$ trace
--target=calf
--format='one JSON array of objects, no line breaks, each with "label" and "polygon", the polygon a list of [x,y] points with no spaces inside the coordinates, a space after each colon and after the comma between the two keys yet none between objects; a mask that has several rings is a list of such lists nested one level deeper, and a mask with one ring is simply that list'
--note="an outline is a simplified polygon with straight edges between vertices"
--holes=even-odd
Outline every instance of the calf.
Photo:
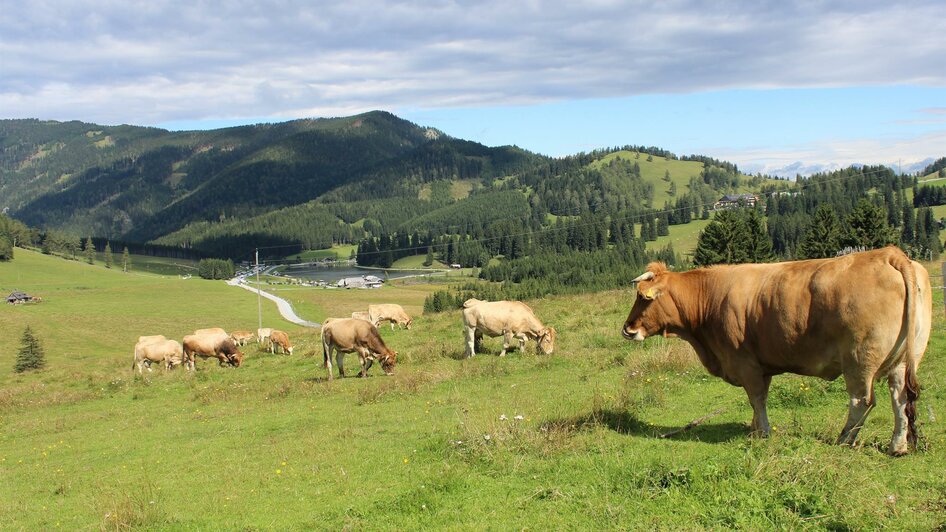
[{"label": "calf", "polygon": [[293,351],[293,346],[290,344],[288,334],[282,331],[277,330],[273,330],[270,336],[271,341],[270,346],[271,351],[274,355],[280,348],[285,354],[291,355]]}]

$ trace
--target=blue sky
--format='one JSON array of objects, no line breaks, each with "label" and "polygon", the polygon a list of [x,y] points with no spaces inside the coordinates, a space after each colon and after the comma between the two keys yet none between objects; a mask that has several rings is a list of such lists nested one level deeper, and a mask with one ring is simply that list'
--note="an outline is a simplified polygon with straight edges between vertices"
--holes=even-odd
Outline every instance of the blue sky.
[{"label": "blue sky", "polygon": [[673,0],[656,3],[598,0],[582,2],[396,1],[303,2],[294,0],[214,3],[182,1],[113,3],[87,0],[19,2],[0,0],[0,118],[30,118],[152,125],[174,129],[206,128],[308,117],[345,116],[380,108],[417,123],[489,145],[514,144],[553,157],[624,144],[656,145],[679,154],[698,153],[738,163],[742,169],[789,175],[862,163],[913,163],[946,156],[946,3],[939,1],[720,2]]}]

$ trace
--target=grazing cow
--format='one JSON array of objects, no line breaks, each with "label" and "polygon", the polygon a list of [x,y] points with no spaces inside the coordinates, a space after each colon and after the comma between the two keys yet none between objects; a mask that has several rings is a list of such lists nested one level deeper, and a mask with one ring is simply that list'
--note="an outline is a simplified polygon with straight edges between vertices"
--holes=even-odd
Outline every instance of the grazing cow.
[{"label": "grazing cow", "polygon": [[279,330],[273,330],[270,336],[271,343],[270,344],[271,353],[275,354],[280,348],[285,354],[291,355],[293,351],[293,346],[290,345],[288,334]]},{"label": "grazing cow", "polygon": [[244,346],[252,339],[256,337],[252,332],[243,330],[235,331],[230,333],[230,337],[236,344],[240,346]]},{"label": "grazing cow", "polygon": [[224,329],[217,327],[213,327],[215,328],[211,328],[199,329],[195,330],[193,334],[198,335],[220,334],[229,335]]},{"label": "grazing cow", "polygon": [[916,441],[915,404],[919,391],[916,372],[929,340],[932,307],[931,288],[927,271],[894,246],[835,258],[782,263],[718,266],[677,273],[668,271],[662,262],[649,264],[645,273],[632,281],[637,283],[637,297],[621,332],[625,338],[641,341],[652,335],[677,335],[692,345],[704,367],[712,374],[745,389],[753,409],[752,432],[763,435],[771,432],[765,403],[772,376],[788,372],[831,380],[843,375],[850,399],[848,418],[836,442],[853,445],[874,402],[874,381],[887,376],[895,420],[889,452],[894,455],[904,455]]},{"label": "grazing cow", "polygon": [[343,359],[345,353],[358,352],[361,366],[359,377],[367,376],[367,371],[376,358],[380,359],[381,366],[386,375],[393,375],[393,370],[397,357],[397,353],[386,346],[376,327],[369,322],[360,319],[350,318],[326,319],[322,326],[321,335],[323,348],[324,364],[328,371],[329,380],[333,380],[332,365],[332,354],[335,353],[340,377],[344,377]]},{"label": "grazing cow", "polygon": [[191,370],[195,370],[195,355],[205,358],[217,358],[221,367],[226,363],[238,368],[242,362],[243,354],[229,336],[225,334],[215,334],[213,335],[188,335],[183,338],[183,346],[185,366]]},{"label": "grazing cow", "polygon": [[362,320],[371,322],[372,321],[369,313],[365,311],[356,311],[351,314],[351,317],[357,319],[362,319]]},{"label": "grazing cow", "polygon": [[163,339],[156,339],[156,337],[142,337],[150,340],[138,342],[135,347],[134,354],[133,370],[137,367],[139,374],[143,373],[143,367],[146,363],[149,371],[152,371],[151,366],[152,363],[162,363],[167,371],[177,365],[181,365],[183,360],[183,352],[181,344],[175,340]]},{"label": "grazing cow", "polygon": [[406,313],[401,305],[395,304],[379,304],[375,305],[369,305],[368,309],[369,319],[376,327],[380,326],[381,322],[385,321],[389,321],[392,331],[396,323],[400,329],[402,324],[409,330],[412,325],[412,318]]},{"label": "grazing cow", "polygon": [[504,336],[503,349],[499,356],[504,356],[512,346],[513,338],[518,339],[519,351],[523,350],[527,338],[535,340],[538,348],[545,354],[552,354],[556,335],[555,328],[545,327],[528,305],[518,301],[502,301],[490,302],[473,299],[469,299],[464,302],[462,311],[464,324],[466,328],[466,356],[475,356],[475,348],[484,334],[493,337]]},{"label": "grazing cow", "polygon": [[257,331],[257,341],[259,346],[263,346],[265,348],[266,343],[270,342],[269,338],[273,330],[272,328],[259,328]]}]

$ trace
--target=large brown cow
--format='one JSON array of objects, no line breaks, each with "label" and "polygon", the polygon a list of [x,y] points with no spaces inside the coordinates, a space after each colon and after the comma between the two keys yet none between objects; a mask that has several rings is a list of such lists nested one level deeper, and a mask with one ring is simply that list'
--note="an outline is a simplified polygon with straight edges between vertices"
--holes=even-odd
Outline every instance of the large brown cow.
[{"label": "large brown cow", "polygon": [[225,334],[192,335],[188,335],[183,338],[184,364],[190,370],[195,370],[195,355],[204,358],[217,358],[221,367],[226,363],[236,367],[241,366],[243,354],[229,336]]},{"label": "large brown cow", "polygon": [[902,456],[916,440],[914,403],[919,394],[916,372],[929,340],[932,307],[931,288],[926,270],[895,247],[832,258],[783,263],[718,266],[678,273],[668,271],[662,263],[652,263],[637,280],[637,297],[621,332],[625,338],[641,341],[652,335],[677,335],[691,344],[708,372],[745,389],[753,409],[752,431],[764,435],[771,431],[765,405],[772,376],[788,372],[831,380],[843,375],[850,400],[848,417],[837,443],[853,444],[874,402],[873,381],[887,376],[896,421],[888,452]]},{"label": "large brown cow", "polygon": [[466,356],[475,356],[475,348],[484,333],[491,337],[504,336],[502,356],[513,346],[513,338],[517,339],[520,352],[524,349],[526,339],[532,339],[537,342],[537,346],[545,355],[553,352],[556,333],[554,328],[544,326],[527,304],[517,301],[500,301],[490,302],[473,299],[469,299],[463,303],[463,319],[466,330]]},{"label": "large brown cow", "polygon": [[146,364],[150,373],[152,363],[162,363],[167,371],[171,369],[175,366],[181,365],[183,360],[183,353],[181,344],[174,340],[165,339],[160,335],[140,337],[139,341],[136,345],[134,351],[134,360],[132,369],[137,368],[139,375],[143,372],[144,365]]},{"label": "large brown cow", "polygon": [[392,331],[396,323],[399,328],[402,324],[410,331],[412,324],[412,319],[406,312],[400,304],[376,304],[368,306],[369,319],[376,327],[380,326],[381,322],[389,321]]},{"label": "large brown cow", "polygon": [[354,318],[326,319],[322,326],[321,335],[323,347],[324,364],[328,371],[329,380],[333,379],[331,358],[334,351],[339,372],[339,376],[344,377],[343,361],[344,353],[358,352],[361,368],[359,376],[367,376],[367,372],[375,358],[379,358],[383,371],[388,375],[393,375],[393,369],[397,359],[397,352],[390,350],[385,344],[376,327],[370,322]]}]

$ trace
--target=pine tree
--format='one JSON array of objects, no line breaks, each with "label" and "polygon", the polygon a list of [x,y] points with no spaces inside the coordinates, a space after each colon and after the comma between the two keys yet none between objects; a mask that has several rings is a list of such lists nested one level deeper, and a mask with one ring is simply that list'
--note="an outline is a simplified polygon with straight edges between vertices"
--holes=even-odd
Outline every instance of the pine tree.
[{"label": "pine tree", "polygon": [[111,249],[110,244],[107,241],[106,243],[104,251],[105,268],[111,268],[113,264],[113,258]]},{"label": "pine tree", "polygon": [[432,247],[428,246],[425,260],[423,264],[423,266],[428,267],[432,265],[434,260]]},{"label": "pine tree", "polygon": [[14,369],[18,374],[29,370],[37,370],[45,367],[45,353],[38,339],[34,334],[30,326],[27,326],[22,336],[20,349],[17,355],[16,361]]},{"label": "pine tree", "polygon": [[910,203],[903,203],[903,225],[900,239],[902,244],[907,245],[911,245],[915,243],[915,224],[916,222],[914,208]]},{"label": "pine tree", "polygon": [[799,257],[810,259],[834,257],[840,248],[840,225],[833,209],[827,204],[822,204],[818,208],[807,228],[803,239],[799,247]]},{"label": "pine tree", "polygon": [[760,212],[754,209],[746,209],[744,219],[746,228],[747,238],[747,253],[749,262],[769,262],[775,259],[772,247],[772,243],[767,230],[765,222]]},{"label": "pine tree", "polygon": [[699,266],[706,266],[714,264],[732,264],[748,262],[749,258],[750,239],[746,225],[742,215],[737,210],[724,210],[718,212],[712,222],[701,232],[694,255],[694,263]]},{"label": "pine tree", "polygon": [[886,213],[884,209],[873,204],[865,199],[861,199],[845,220],[847,229],[842,239],[842,245],[854,247],[864,247],[868,249],[880,248],[895,242],[893,231],[887,224]]},{"label": "pine tree", "polygon": [[84,246],[84,250],[86,261],[89,265],[94,264],[95,254],[95,249],[91,237],[88,237],[85,242]]},{"label": "pine tree", "polygon": [[122,268],[123,272],[127,272],[131,265],[130,254],[126,245],[123,250],[122,259]]}]

